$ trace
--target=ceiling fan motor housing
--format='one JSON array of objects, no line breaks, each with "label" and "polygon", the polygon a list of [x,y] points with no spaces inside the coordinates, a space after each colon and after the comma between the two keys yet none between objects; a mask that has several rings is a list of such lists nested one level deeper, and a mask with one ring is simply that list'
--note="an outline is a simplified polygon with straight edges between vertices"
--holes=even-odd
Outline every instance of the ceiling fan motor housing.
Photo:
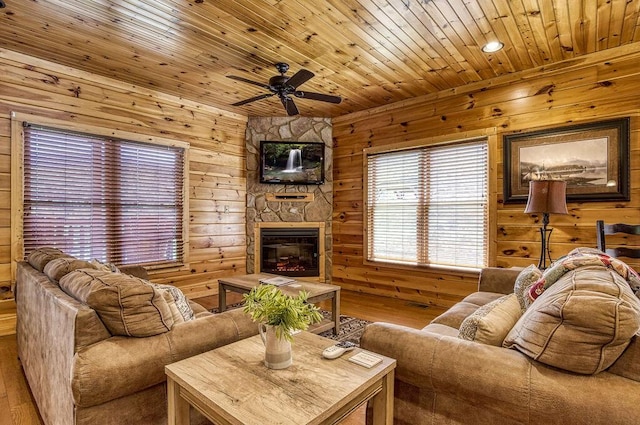
[{"label": "ceiling fan motor housing", "polygon": [[275,95],[279,97],[289,116],[297,115],[299,112],[290,95],[294,95],[295,97],[316,100],[333,103],[340,103],[342,99],[338,96],[328,95],[303,91],[297,91],[297,87],[303,84],[315,75],[312,72],[307,70],[301,69],[291,77],[284,76],[289,69],[289,65],[283,62],[275,63],[276,68],[281,75],[277,75],[270,78],[268,85],[244,78],[230,75],[226,77],[268,89],[273,94],[267,94],[259,95],[249,99],[234,103],[233,106],[240,106]]},{"label": "ceiling fan motor housing", "polygon": [[287,81],[289,78],[283,75],[277,75],[279,76],[274,76],[269,79],[269,85],[273,87],[273,88],[277,88],[280,86],[284,86]]}]

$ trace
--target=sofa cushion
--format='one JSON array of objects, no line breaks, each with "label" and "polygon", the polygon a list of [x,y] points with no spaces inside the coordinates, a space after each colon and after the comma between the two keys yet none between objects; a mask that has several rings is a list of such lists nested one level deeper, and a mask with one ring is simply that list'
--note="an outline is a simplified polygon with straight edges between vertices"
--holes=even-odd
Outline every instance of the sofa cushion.
[{"label": "sofa cushion", "polygon": [[43,271],[52,281],[57,282],[65,275],[77,269],[86,268],[93,268],[90,262],[72,257],[61,257],[49,261],[45,266]]},{"label": "sofa cushion", "polygon": [[640,328],[640,301],[635,296],[626,280],[614,271],[600,266],[582,267],[565,274],[537,298],[526,311],[504,341],[504,347],[513,348],[540,362],[563,369],[583,374],[592,374],[597,373],[611,366],[626,348],[634,335]]},{"label": "sofa cushion", "polygon": [[422,331],[425,331],[440,335],[446,336],[457,337],[459,333],[458,329],[438,323],[431,323],[422,328]]},{"label": "sofa cushion", "polygon": [[531,288],[542,276],[543,272],[538,269],[535,265],[530,265],[520,272],[520,273],[516,279],[514,286],[514,294],[515,294],[523,312],[528,308],[531,303],[531,301],[528,295]]},{"label": "sofa cushion", "polygon": [[494,346],[501,346],[505,337],[517,322],[522,314],[519,302],[514,294],[510,294],[501,297],[485,305],[480,307],[463,321],[460,327],[458,337],[467,340]]},{"label": "sofa cushion", "polygon": [[60,279],[60,287],[70,295],[95,309],[109,331],[114,335],[141,337],[151,336],[169,331],[174,323],[171,311],[162,291],[146,284],[144,280],[123,274],[89,269],[79,269],[68,274]]},{"label": "sofa cushion", "polygon": [[210,315],[214,314],[201,305],[191,300],[188,300],[189,305],[194,314],[195,317],[197,318],[199,315],[207,313]]},{"label": "sofa cushion", "polygon": [[27,257],[27,262],[33,267],[39,271],[42,272],[47,263],[54,259],[64,257],[72,257],[59,249],[51,247],[43,247],[35,250],[30,253]]},{"label": "sofa cushion", "polygon": [[504,294],[485,292],[475,292],[466,297],[462,301],[457,303],[445,312],[434,319],[431,323],[445,325],[453,328],[458,329],[464,320],[481,306],[486,304],[499,298]]}]

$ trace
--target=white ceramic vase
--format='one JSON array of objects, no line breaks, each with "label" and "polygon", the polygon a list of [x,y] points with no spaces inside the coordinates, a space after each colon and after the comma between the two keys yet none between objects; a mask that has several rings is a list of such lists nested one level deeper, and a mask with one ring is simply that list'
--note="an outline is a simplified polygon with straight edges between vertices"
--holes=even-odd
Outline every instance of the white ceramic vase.
[{"label": "white ceramic vase", "polygon": [[292,355],[291,342],[283,338],[277,338],[275,326],[260,324],[259,329],[262,340],[265,346],[265,358],[264,363],[266,367],[273,369],[282,369],[286,368],[292,364]]}]

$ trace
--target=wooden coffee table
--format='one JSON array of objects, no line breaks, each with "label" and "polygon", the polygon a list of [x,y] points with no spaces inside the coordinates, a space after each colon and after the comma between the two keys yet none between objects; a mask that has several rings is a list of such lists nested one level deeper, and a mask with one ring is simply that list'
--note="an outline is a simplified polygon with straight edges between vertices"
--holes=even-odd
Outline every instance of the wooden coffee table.
[{"label": "wooden coffee table", "polygon": [[383,361],[370,369],[348,362],[348,358],[362,349],[357,349],[334,360],[326,360],[321,355],[322,350],[332,345],[336,342],[307,332],[302,332],[294,336],[293,349],[293,363],[288,369],[274,370],[264,367],[264,346],[258,335],[166,366],[168,394],[168,425],[189,425],[189,406],[191,405],[216,425],[313,424],[332,424],[338,422],[368,400],[372,401],[373,423],[391,425],[393,421],[393,393],[395,360],[381,355]]},{"label": "wooden coffee table", "polygon": [[[309,331],[315,333],[320,333],[332,329],[334,334],[337,335],[340,329],[340,286],[307,281],[294,277],[295,283],[284,285],[278,288],[287,295],[296,296],[303,290],[309,293],[308,301],[314,304],[327,299],[331,299],[332,303],[331,320],[324,320],[321,322],[310,326]],[[277,276],[270,274],[260,273],[258,274],[250,274],[218,279],[219,286],[218,290],[219,306],[219,312],[225,311],[227,307],[226,300],[226,290],[239,293],[248,293],[259,284],[259,280]]]}]

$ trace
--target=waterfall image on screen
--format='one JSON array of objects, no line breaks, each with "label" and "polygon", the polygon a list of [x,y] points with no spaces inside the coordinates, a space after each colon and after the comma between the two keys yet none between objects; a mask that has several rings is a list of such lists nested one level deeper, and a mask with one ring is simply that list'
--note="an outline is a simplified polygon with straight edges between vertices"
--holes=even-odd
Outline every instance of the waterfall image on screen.
[{"label": "waterfall image on screen", "polygon": [[324,184],[324,143],[312,142],[282,142],[262,141],[260,147],[260,182],[271,184]]},{"label": "waterfall image on screen", "polygon": [[282,171],[287,173],[302,172],[302,157],[300,149],[290,149],[289,154],[285,170]]}]

